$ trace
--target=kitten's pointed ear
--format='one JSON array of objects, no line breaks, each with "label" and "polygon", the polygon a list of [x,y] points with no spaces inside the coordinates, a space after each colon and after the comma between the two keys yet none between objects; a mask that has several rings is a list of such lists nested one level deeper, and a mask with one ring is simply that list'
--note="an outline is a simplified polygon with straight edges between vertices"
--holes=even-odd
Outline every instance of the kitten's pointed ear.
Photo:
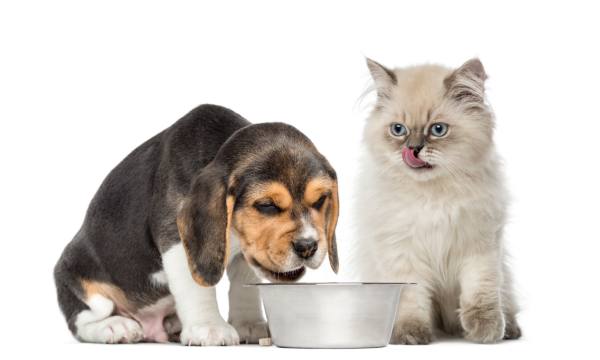
[{"label": "kitten's pointed ear", "polygon": [[375,61],[371,59],[366,58],[367,65],[374,82],[375,86],[378,96],[383,97],[389,97],[389,92],[391,87],[397,84],[397,78],[394,72]]},{"label": "kitten's pointed ear", "polygon": [[447,91],[447,96],[448,96],[460,102],[466,101],[473,102],[484,102],[485,82],[487,75],[481,62],[477,57],[469,60],[449,75],[444,81]]},{"label": "kitten's pointed ear", "polygon": [[484,81],[487,79],[487,75],[483,66],[482,62],[477,58],[473,58],[464,63],[457,71],[460,71],[465,73],[469,73],[474,75],[482,81]]}]

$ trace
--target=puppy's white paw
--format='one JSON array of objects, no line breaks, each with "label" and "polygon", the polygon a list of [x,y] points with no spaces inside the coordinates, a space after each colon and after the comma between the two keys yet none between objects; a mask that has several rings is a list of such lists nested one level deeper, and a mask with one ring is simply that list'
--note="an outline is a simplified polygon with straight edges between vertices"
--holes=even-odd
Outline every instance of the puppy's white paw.
[{"label": "puppy's white paw", "polygon": [[180,340],[183,345],[219,346],[226,345],[237,345],[240,343],[238,334],[234,328],[224,321],[217,323],[201,324],[184,327],[180,336]]},{"label": "puppy's white paw", "polygon": [[83,341],[112,344],[119,343],[135,343],[141,341],[143,338],[143,329],[137,321],[121,316],[111,316],[101,321],[87,324],[78,329],[78,335]]},{"label": "puppy's white paw", "polygon": [[269,337],[268,325],[266,321],[262,321],[240,322],[233,321],[232,324],[237,331],[240,339],[240,343],[245,344],[258,344],[260,339]]}]

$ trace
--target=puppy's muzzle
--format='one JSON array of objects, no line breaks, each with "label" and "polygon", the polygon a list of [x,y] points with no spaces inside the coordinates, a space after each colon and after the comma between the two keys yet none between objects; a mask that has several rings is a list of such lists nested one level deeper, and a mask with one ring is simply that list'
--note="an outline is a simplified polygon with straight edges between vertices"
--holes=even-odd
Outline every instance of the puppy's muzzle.
[{"label": "puppy's muzzle", "polygon": [[316,239],[310,238],[303,238],[295,240],[292,244],[293,248],[295,254],[302,259],[308,259],[312,257],[316,252],[318,248],[318,243]]}]

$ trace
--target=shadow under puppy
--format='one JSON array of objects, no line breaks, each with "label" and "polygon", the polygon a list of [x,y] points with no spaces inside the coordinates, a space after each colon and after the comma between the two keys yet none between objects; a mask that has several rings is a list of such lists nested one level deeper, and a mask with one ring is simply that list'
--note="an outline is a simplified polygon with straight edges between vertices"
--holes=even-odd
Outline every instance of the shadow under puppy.
[{"label": "shadow under puppy", "polygon": [[[106,178],[90,204],[83,226],[67,246],[54,269],[59,305],[74,336],[84,342],[113,343],[148,341],[164,342],[178,338],[185,345],[230,345],[242,342],[254,343],[268,334],[257,289],[242,287],[244,283],[258,282],[263,278],[274,281],[295,281],[303,275],[306,267],[318,268],[328,251],[332,269],[337,272],[338,263],[334,232],[338,214],[338,202],[336,173],[307,137],[293,127],[282,123],[251,124],[236,113],[220,106],[202,105],[134,150]],[[229,295],[229,322],[225,321],[219,313],[214,286],[220,281],[226,267],[231,285]]]}]

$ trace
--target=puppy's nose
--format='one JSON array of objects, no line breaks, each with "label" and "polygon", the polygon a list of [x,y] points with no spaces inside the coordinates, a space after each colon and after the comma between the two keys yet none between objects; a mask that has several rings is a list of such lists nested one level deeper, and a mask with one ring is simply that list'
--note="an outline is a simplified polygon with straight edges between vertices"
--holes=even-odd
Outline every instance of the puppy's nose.
[{"label": "puppy's nose", "polygon": [[294,252],[301,258],[307,259],[314,255],[318,247],[318,244],[316,240],[311,238],[303,238],[295,240],[292,244]]}]

